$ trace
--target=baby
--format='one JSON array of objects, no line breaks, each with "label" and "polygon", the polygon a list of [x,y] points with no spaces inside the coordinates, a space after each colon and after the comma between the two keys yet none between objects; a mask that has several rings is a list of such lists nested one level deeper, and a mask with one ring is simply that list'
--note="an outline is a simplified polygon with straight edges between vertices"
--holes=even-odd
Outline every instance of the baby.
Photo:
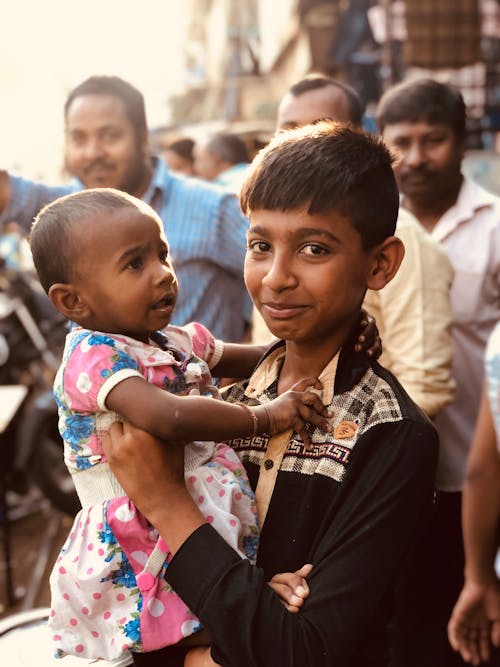
[{"label": "baby", "polygon": [[264,351],[262,347],[221,343],[197,322],[181,328],[168,326],[177,296],[177,282],[160,218],[146,203],[113,189],[94,189],[68,195],[45,207],[35,219],[30,240],[35,265],[41,282],[55,307],[72,323],[54,388],[65,451],[65,461],[73,477],[82,505],[51,575],[52,609],[49,623],[58,656],[69,654],[92,658],[115,659],[127,651],[148,652],[180,641],[201,628],[198,620],[168,585],[163,576],[170,560],[169,548],[126,496],[108,467],[101,440],[113,421],[123,419],[166,441],[185,441],[185,473],[192,496],[205,516],[241,557],[255,561],[258,535],[254,498],[244,469],[234,451],[220,440],[279,433],[291,427],[300,435],[306,448],[311,444],[307,423],[327,429],[330,415],[313,390],[322,386],[315,378],[306,378],[277,399],[256,407],[214,400],[211,372],[220,377],[247,377]]}]

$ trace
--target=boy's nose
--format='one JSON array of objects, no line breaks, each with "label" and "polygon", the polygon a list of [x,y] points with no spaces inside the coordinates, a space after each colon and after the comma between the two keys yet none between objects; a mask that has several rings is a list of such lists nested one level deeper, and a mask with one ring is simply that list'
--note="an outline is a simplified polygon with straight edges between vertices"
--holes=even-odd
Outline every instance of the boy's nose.
[{"label": "boy's nose", "polygon": [[283,256],[275,256],[262,280],[262,284],[274,291],[279,291],[293,286],[296,284],[296,280],[293,270],[293,263],[290,258]]}]

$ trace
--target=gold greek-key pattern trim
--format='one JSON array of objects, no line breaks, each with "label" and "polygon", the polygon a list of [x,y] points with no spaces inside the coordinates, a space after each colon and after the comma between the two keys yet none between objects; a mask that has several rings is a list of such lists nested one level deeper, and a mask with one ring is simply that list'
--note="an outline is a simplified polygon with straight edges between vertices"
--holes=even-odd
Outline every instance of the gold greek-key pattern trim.
[{"label": "gold greek-key pattern trim", "polygon": [[[402,419],[401,409],[390,385],[369,368],[361,381],[351,391],[334,396],[329,409],[335,416],[330,420],[334,429],[343,422],[351,422],[357,426],[349,437],[335,438],[332,433],[326,433],[315,428],[311,435],[313,447],[312,451],[306,451],[301,440],[295,434],[291,439],[281,461],[280,470],[308,475],[317,474],[341,481],[351,458],[351,453],[359,438],[370,429],[381,423],[396,422]],[[262,435],[255,438],[241,438],[232,440],[230,444],[238,453],[241,460],[260,467],[265,456],[269,440],[268,436]],[[243,402],[255,405],[259,403],[264,404],[275,398],[275,383],[269,389],[259,396],[249,400],[245,395],[243,385],[235,385],[228,395],[228,400]]]}]

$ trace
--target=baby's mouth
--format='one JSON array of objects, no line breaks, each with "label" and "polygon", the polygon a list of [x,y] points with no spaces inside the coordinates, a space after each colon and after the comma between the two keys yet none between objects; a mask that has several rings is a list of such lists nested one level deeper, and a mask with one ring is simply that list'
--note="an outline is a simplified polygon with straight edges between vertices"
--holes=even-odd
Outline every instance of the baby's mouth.
[{"label": "baby's mouth", "polygon": [[172,296],[166,296],[158,301],[153,305],[153,309],[162,309],[169,308],[173,307],[174,303],[174,300]]}]

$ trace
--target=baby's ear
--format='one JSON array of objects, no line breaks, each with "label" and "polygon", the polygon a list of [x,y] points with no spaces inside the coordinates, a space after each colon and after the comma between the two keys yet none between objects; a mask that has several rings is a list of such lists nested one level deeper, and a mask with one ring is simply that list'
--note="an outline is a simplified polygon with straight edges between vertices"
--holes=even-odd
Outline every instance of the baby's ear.
[{"label": "baby's ear", "polygon": [[87,317],[90,313],[88,306],[80,297],[74,285],[61,283],[55,283],[50,288],[48,294],[50,300],[56,309],[64,315],[66,319],[79,322]]},{"label": "baby's ear", "polygon": [[405,253],[404,245],[398,237],[392,236],[384,240],[384,242],[374,249],[372,270],[369,272],[367,288],[375,290],[380,290],[391,280],[397,272],[402,261]]}]

